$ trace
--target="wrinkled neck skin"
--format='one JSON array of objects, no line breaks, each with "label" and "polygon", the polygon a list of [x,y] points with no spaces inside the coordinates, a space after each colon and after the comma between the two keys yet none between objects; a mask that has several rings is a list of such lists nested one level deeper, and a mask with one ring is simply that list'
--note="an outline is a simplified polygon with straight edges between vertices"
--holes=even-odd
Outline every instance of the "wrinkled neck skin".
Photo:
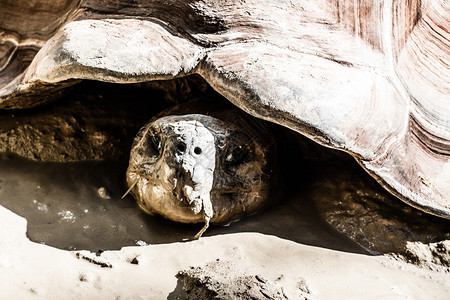
[{"label": "wrinkled neck skin", "polygon": [[[244,214],[250,213],[267,197],[268,191],[267,183],[261,179],[261,168],[258,164],[259,160],[248,162],[243,162],[236,174],[242,177],[236,178],[223,169],[226,158],[230,159],[232,153],[225,155],[226,146],[235,147],[226,144],[226,125],[219,120],[204,116],[201,123],[196,117],[169,116],[161,118],[143,128],[136,138],[130,157],[130,161],[127,173],[127,182],[133,195],[142,209],[150,214],[159,214],[174,221],[186,223],[193,223],[204,222],[206,226],[196,235],[198,239],[211,223],[226,223],[234,220]],[[220,128],[225,127],[221,132],[218,128],[211,129],[209,122]],[[245,180],[246,175],[252,180]],[[250,141],[241,141],[237,142],[247,143]],[[218,137],[223,138],[220,143]],[[235,142],[234,138],[229,140]]]}]

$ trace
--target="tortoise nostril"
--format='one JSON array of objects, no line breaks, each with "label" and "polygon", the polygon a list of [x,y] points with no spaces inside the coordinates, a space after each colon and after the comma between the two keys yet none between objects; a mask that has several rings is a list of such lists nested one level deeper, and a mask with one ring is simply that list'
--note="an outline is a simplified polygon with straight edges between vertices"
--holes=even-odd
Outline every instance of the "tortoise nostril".
[{"label": "tortoise nostril", "polygon": [[186,144],[181,142],[179,144],[178,142],[177,149],[178,151],[182,153],[184,153],[186,149]]},{"label": "tortoise nostril", "polygon": [[194,152],[195,154],[200,155],[202,153],[202,149],[199,147],[195,147]]}]

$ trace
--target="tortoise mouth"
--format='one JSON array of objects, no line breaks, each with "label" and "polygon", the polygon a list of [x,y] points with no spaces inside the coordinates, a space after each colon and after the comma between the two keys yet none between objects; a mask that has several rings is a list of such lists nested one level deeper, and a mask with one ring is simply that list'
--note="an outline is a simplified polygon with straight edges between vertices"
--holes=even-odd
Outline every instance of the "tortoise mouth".
[{"label": "tortoise mouth", "polygon": [[174,186],[172,190],[172,194],[180,201],[180,203],[186,207],[190,206],[191,202],[189,199],[189,194],[187,190],[188,188],[192,189],[196,189],[198,186],[198,184],[192,180],[192,177],[190,173],[185,171],[177,170],[173,180],[173,184]]},{"label": "tortoise mouth", "polygon": [[[179,180],[175,177],[170,179],[155,176],[151,176],[147,173],[143,174],[136,172],[132,177],[131,184],[137,181],[135,187],[133,187],[132,192],[135,197],[140,208],[148,214],[153,214],[158,213],[169,219],[176,221],[181,221],[187,223],[198,223],[203,222],[203,212],[194,212],[195,204],[188,196],[185,187],[188,186],[195,188],[195,183],[188,178]],[[213,208],[213,215],[211,220],[215,223],[220,222],[224,217],[223,206],[230,205],[234,207],[254,191],[251,187],[246,188],[240,187],[226,187],[222,186],[218,188],[213,186],[209,193],[210,200]],[[229,220],[228,215],[224,219]],[[172,185],[167,185],[168,181]]]},{"label": "tortoise mouth", "polygon": [[[186,181],[174,179],[177,182],[173,188],[169,187],[164,187],[167,193],[167,195],[171,195],[174,200],[176,200],[177,205],[181,207],[190,207],[191,205],[186,187],[190,187],[193,189],[195,189],[197,185],[194,181]],[[235,187],[223,188],[225,187],[217,188],[213,186],[209,193],[211,197],[212,203],[217,198],[223,196],[230,198],[237,197],[241,195],[247,194],[253,191],[251,187],[246,188],[238,187],[240,188]],[[163,186],[161,179],[158,179],[142,177],[146,182],[146,184],[159,187]]]},{"label": "tortoise mouth", "polygon": [[[182,204],[188,208],[189,204],[186,200],[186,185],[194,189],[200,184],[192,180],[191,173],[183,171],[174,171],[173,175],[165,178],[160,175],[148,166],[154,163],[150,163],[146,162],[129,172],[135,174],[136,181],[143,179],[149,184],[156,186],[164,186],[167,192],[169,192]],[[223,194],[229,196],[235,196],[248,193],[253,191],[252,186],[224,186],[223,184],[218,187],[213,184],[209,194],[212,196],[217,196]]]}]

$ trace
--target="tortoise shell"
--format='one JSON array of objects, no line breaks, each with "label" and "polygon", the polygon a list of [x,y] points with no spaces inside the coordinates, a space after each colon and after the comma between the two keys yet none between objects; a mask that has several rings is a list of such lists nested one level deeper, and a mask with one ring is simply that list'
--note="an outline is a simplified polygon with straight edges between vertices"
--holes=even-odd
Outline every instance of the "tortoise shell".
[{"label": "tortoise shell", "polygon": [[199,74],[217,91],[241,109],[257,117],[286,126],[325,146],[347,151],[384,187],[403,201],[424,211],[450,219],[450,53],[449,40],[450,8],[447,1],[350,1],[338,0],[302,1],[216,1],[74,0],[0,1],[0,109],[28,108],[49,100],[58,91],[83,79],[122,83],[133,83]]}]

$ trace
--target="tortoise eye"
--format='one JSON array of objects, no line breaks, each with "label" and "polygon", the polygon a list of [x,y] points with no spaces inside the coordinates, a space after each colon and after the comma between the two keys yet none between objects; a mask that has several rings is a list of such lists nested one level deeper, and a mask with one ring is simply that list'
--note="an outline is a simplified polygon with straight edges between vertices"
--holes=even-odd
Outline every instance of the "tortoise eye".
[{"label": "tortoise eye", "polygon": [[229,154],[226,158],[227,163],[231,166],[232,165],[236,165],[240,164],[246,159],[250,152],[250,150],[248,146],[244,146],[240,145],[231,150]]},{"label": "tortoise eye", "polygon": [[152,156],[157,155],[159,155],[161,147],[161,141],[160,137],[157,133],[153,131],[149,131],[148,136],[147,134],[147,139],[145,147],[146,147],[146,152],[147,154]]},{"label": "tortoise eye", "polygon": [[177,149],[180,153],[184,153],[186,150],[186,144],[182,142],[179,142],[177,145]]}]

